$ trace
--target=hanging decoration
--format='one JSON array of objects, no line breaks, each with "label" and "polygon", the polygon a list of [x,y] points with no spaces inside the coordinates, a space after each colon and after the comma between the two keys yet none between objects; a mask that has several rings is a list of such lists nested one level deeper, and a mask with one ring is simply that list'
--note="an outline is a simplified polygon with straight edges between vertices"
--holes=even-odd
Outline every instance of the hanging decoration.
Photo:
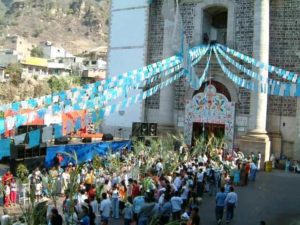
[{"label": "hanging decoration", "polygon": [[213,47],[213,50],[216,56],[218,62],[222,70],[229,79],[231,80],[237,85],[244,88],[257,92],[267,93],[267,88],[268,88],[266,83],[263,83],[253,82],[250,80],[244,79],[233,73],[228,69],[227,68],[221,60],[217,52],[215,47]]},{"label": "hanging decoration", "polygon": [[206,66],[205,67],[203,73],[200,78],[199,78],[195,72],[194,68],[192,66],[190,72],[192,73],[191,77],[193,78],[188,82],[190,82],[190,86],[195,90],[197,90],[201,87],[202,83],[206,80],[208,74],[210,62],[211,60],[212,50],[210,47],[209,54],[207,60]]},{"label": "hanging decoration", "polygon": [[216,46],[218,46],[224,50],[225,52],[229,53],[234,56],[242,60],[247,63],[251,64],[256,67],[259,68],[264,69],[270,72],[271,73],[275,73],[282,78],[292,82],[295,83],[300,83],[299,75],[293,72],[285,70],[275,66],[269,65],[266,64],[262,62],[236,51],[225,46],[219,44]]},{"label": "hanging decoration", "polygon": [[153,95],[163,88],[169,85],[180,78],[181,77],[186,73],[184,72],[186,71],[182,70],[170,78],[151,88],[144,92],[128,98],[116,104],[110,105],[102,109],[101,110],[100,115],[101,113],[102,117],[111,115],[112,114],[117,111],[122,110],[140,101],[144,100],[149,97]]},{"label": "hanging decoration", "polygon": [[[300,95],[300,84],[289,83],[285,83],[278,81],[270,79],[265,82],[259,82],[242,78],[239,76],[231,72],[224,64],[220,58],[216,49],[214,47],[214,51],[216,55],[218,62],[221,67],[223,71],[227,76],[230,79],[237,85],[244,88],[257,92],[266,93],[270,95],[284,96],[288,96],[299,97]],[[253,76],[255,77],[260,76],[257,74]],[[256,72],[252,72],[253,75]]]}]

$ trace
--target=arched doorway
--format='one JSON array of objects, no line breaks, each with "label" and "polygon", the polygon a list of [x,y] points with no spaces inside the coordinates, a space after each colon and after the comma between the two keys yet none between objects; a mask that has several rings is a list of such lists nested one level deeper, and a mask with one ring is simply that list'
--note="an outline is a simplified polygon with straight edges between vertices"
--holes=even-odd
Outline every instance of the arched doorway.
[{"label": "arched doorway", "polygon": [[199,90],[196,90],[193,95],[194,96],[199,93],[200,93],[204,92],[205,88],[209,85],[213,85],[216,89],[216,92],[220,94],[222,94],[227,98],[230,103],[232,101],[231,96],[229,91],[225,85],[220,82],[213,80],[209,81],[208,81],[204,83],[203,83]]},{"label": "arched doorway", "polygon": [[[213,135],[214,136],[218,138],[224,138],[225,134],[225,124],[215,123],[206,123],[194,122],[193,125],[192,141],[199,138],[200,136],[205,137],[208,141],[208,137]],[[202,85],[199,90],[195,91],[194,90],[193,96],[195,96],[200,93],[205,93],[205,89],[210,85],[212,85],[216,90],[216,94],[221,94],[225,96],[229,103],[230,101],[231,103],[231,96],[229,92],[229,91],[225,85],[219,82],[214,80],[210,80],[202,84]]]},{"label": "arched doorway", "polygon": [[[199,92],[194,95],[191,101],[187,102],[185,113],[185,119],[184,134],[186,143],[193,144],[194,139],[198,138],[202,135],[207,135],[210,133],[214,133],[214,135],[224,139],[228,146],[228,148],[230,151],[233,147],[235,111],[235,103],[229,101],[227,97],[223,94],[217,92],[217,90],[215,86],[211,84],[205,85],[204,92]],[[228,95],[228,90],[225,94]]]}]

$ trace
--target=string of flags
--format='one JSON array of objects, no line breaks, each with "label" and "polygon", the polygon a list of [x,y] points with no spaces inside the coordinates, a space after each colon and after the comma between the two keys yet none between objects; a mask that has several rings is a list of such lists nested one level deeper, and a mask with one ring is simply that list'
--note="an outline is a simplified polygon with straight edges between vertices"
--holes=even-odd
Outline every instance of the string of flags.
[{"label": "string of flags", "polygon": [[[292,83],[286,83],[269,78],[263,76],[255,72],[248,69],[242,65],[238,63],[231,58],[224,52],[219,49],[218,51],[218,46],[213,48],[215,52],[219,63],[224,73],[237,85],[256,92],[267,93],[265,94],[290,97],[300,97],[300,84]],[[229,62],[233,65],[239,70],[243,72],[247,75],[261,82],[254,81],[252,80],[248,80],[244,79],[237,75],[233,73],[227,68],[219,57],[218,52]]]},{"label": "string of flags", "polygon": [[140,101],[144,100],[149,97],[153,95],[163,88],[166,87],[172,83],[177,80],[185,74],[185,70],[181,70],[181,71],[164,81],[163,81],[157,85],[145,91],[144,92],[128,98],[118,103],[111,105],[108,106],[100,110],[101,116],[102,118],[106,116],[108,116],[116,112],[117,111],[122,110]]},{"label": "string of flags", "polygon": [[203,73],[200,78],[197,76],[193,67],[191,67],[192,79],[190,80],[189,81],[190,85],[194,90],[198,90],[200,88],[207,77],[209,70],[210,60],[211,62],[212,49],[210,48],[209,52],[209,56],[207,58],[207,62],[205,67]]},{"label": "string of flags", "polygon": [[221,54],[225,59],[239,70],[248,76],[262,82],[267,83],[268,81],[268,76],[264,76],[253,71],[247,68],[234,60],[221,49],[217,46],[216,48],[217,52]]},{"label": "string of flags", "polygon": [[215,48],[213,48],[213,50],[216,56],[218,62],[222,70],[227,77],[231,80],[238,86],[251,90],[257,92],[267,93],[267,91],[268,85],[265,83],[252,82],[251,80],[248,80],[241,77],[230,71],[224,64],[220,58]]},{"label": "string of flags", "polygon": [[218,46],[224,50],[225,52],[229,53],[234,56],[244,61],[245,62],[250,64],[258,68],[264,69],[271,73],[275,73],[280,76],[280,77],[289,81],[291,81],[294,83],[300,83],[299,75],[293,72],[285,70],[275,66],[269,65],[250,57],[234,50],[227,47],[223,45],[217,44],[217,46]]}]

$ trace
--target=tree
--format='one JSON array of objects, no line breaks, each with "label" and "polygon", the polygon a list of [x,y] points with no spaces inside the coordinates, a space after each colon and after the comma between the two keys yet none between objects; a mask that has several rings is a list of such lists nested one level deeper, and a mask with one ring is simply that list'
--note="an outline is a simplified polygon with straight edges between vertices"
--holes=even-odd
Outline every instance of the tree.
[{"label": "tree", "polygon": [[57,92],[64,90],[69,89],[69,85],[67,81],[63,78],[60,79],[55,76],[51,77],[48,81],[48,84],[50,88],[52,93]]},{"label": "tree", "polygon": [[5,72],[7,75],[8,73],[10,77],[10,81],[14,86],[18,86],[21,83],[22,79],[22,71],[21,64],[17,63],[13,64],[9,64],[6,69]]},{"label": "tree", "polygon": [[31,55],[32,57],[36,57],[43,58],[44,56],[44,54],[42,48],[38,47],[34,47],[31,51]]}]

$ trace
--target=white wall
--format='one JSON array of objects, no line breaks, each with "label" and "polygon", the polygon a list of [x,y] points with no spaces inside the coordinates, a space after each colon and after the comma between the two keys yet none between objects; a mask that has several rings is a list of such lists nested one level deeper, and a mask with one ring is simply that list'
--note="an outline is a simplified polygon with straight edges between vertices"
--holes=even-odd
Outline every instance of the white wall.
[{"label": "white wall", "polygon": [[[108,62],[108,77],[112,77],[122,73],[130,71],[145,66],[146,59],[148,22],[148,0],[112,0],[111,16],[110,35]],[[127,107],[124,113],[117,112],[105,118],[102,128],[102,132],[116,134],[118,129],[122,128],[124,132],[122,136],[127,138],[130,135],[133,122],[139,122],[143,120],[143,101]],[[139,90],[129,92],[128,97],[134,96],[142,91]],[[112,101],[113,104],[123,100],[125,97]]]},{"label": "white wall", "polygon": [[295,153],[295,149],[297,148],[296,144],[297,144],[299,137],[298,138],[298,133],[297,118],[295,117],[290,117],[282,116],[280,119],[280,116],[276,116],[268,115],[267,118],[267,131],[270,132],[277,132],[281,133],[282,137],[282,153],[287,156],[290,157],[294,157]]},{"label": "white wall", "polygon": [[282,135],[283,139],[283,140],[292,142],[296,141],[297,135],[297,125],[296,127],[297,122],[296,117],[290,117],[282,116],[280,120],[280,116],[276,116],[268,115],[267,120],[267,131],[270,132],[276,132],[280,131]]},{"label": "white wall", "polygon": [[52,46],[43,46],[43,49],[44,57],[50,59],[60,58],[64,58],[66,57],[66,53],[65,49]]}]

